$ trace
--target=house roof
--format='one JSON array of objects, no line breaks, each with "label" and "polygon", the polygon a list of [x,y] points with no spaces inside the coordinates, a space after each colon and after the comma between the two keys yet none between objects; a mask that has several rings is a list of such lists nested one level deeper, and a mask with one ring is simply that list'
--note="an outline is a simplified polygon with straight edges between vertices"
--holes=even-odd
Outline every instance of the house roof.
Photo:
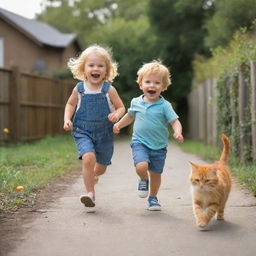
[{"label": "house roof", "polygon": [[24,17],[11,12],[4,9],[0,8],[0,18],[3,18],[7,22],[13,26],[14,26],[31,39],[35,41],[41,45],[47,45],[53,47],[65,48],[76,39],[76,35],[72,33],[73,34],[66,34],[62,33],[53,27],[45,23],[30,19]]}]

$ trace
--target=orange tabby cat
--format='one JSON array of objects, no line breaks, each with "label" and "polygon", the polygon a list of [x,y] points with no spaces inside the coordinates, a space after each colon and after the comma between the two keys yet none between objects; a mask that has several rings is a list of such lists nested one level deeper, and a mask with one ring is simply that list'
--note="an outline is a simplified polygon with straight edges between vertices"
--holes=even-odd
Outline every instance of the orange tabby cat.
[{"label": "orange tabby cat", "polygon": [[215,214],[218,220],[224,220],[224,210],[227,199],[231,189],[231,175],[229,170],[227,164],[228,155],[230,150],[230,142],[228,138],[223,134],[221,136],[223,143],[223,150],[221,155],[220,160],[212,164],[206,165],[200,165],[190,162],[192,169],[190,179],[192,185],[192,189],[193,209],[196,221],[197,227],[204,229]]}]

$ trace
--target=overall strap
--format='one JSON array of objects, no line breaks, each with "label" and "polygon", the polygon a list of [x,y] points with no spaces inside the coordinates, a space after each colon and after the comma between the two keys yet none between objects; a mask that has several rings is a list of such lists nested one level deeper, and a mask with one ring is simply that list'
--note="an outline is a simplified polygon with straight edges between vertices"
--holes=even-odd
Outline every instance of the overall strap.
[{"label": "overall strap", "polygon": [[109,82],[104,81],[101,91],[102,93],[106,94],[108,92],[109,88],[111,85]]},{"label": "overall strap", "polygon": [[84,84],[81,80],[81,82],[77,83],[77,85],[76,85],[78,93],[81,93],[79,94],[84,93]]}]

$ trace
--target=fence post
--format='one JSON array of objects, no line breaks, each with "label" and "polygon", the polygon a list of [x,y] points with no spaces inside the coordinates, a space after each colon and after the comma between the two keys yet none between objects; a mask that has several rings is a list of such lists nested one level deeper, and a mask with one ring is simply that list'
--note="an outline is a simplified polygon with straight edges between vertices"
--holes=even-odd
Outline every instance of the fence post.
[{"label": "fence post", "polygon": [[251,108],[252,130],[252,156],[254,161],[256,161],[256,61],[251,61],[251,85],[252,93],[251,104]]},{"label": "fence post", "polygon": [[21,135],[20,126],[21,128],[20,121],[21,123],[20,116],[20,84],[19,86],[20,80],[20,73],[18,67],[16,67],[16,66],[12,68],[11,82],[9,88],[9,122],[10,138],[11,142],[16,143],[21,140],[20,139]]}]

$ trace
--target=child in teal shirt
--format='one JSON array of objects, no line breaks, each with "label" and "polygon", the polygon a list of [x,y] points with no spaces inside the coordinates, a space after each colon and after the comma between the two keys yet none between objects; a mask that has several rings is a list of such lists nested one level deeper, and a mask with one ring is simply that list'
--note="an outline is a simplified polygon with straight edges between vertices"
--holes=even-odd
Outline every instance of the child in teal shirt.
[{"label": "child in teal shirt", "polygon": [[173,137],[179,142],[183,142],[182,127],[178,119],[178,116],[173,109],[171,104],[160,95],[162,91],[166,90],[170,83],[171,83],[169,70],[159,61],[152,61],[152,62],[145,64],[139,69],[137,81],[141,90],[143,91],[143,95],[136,98],[132,99],[130,108],[128,109],[128,113],[118,122],[114,125],[113,129],[114,133],[119,133],[121,128],[130,125],[134,120],[134,126],[131,146],[132,148],[134,162],[139,179],[137,192],[140,197],[144,198],[148,196],[148,210],[161,210],[161,206],[158,201],[157,196],[161,183],[161,176],[164,167],[167,149],[169,133],[168,129],[170,124],[174,132]]}]

